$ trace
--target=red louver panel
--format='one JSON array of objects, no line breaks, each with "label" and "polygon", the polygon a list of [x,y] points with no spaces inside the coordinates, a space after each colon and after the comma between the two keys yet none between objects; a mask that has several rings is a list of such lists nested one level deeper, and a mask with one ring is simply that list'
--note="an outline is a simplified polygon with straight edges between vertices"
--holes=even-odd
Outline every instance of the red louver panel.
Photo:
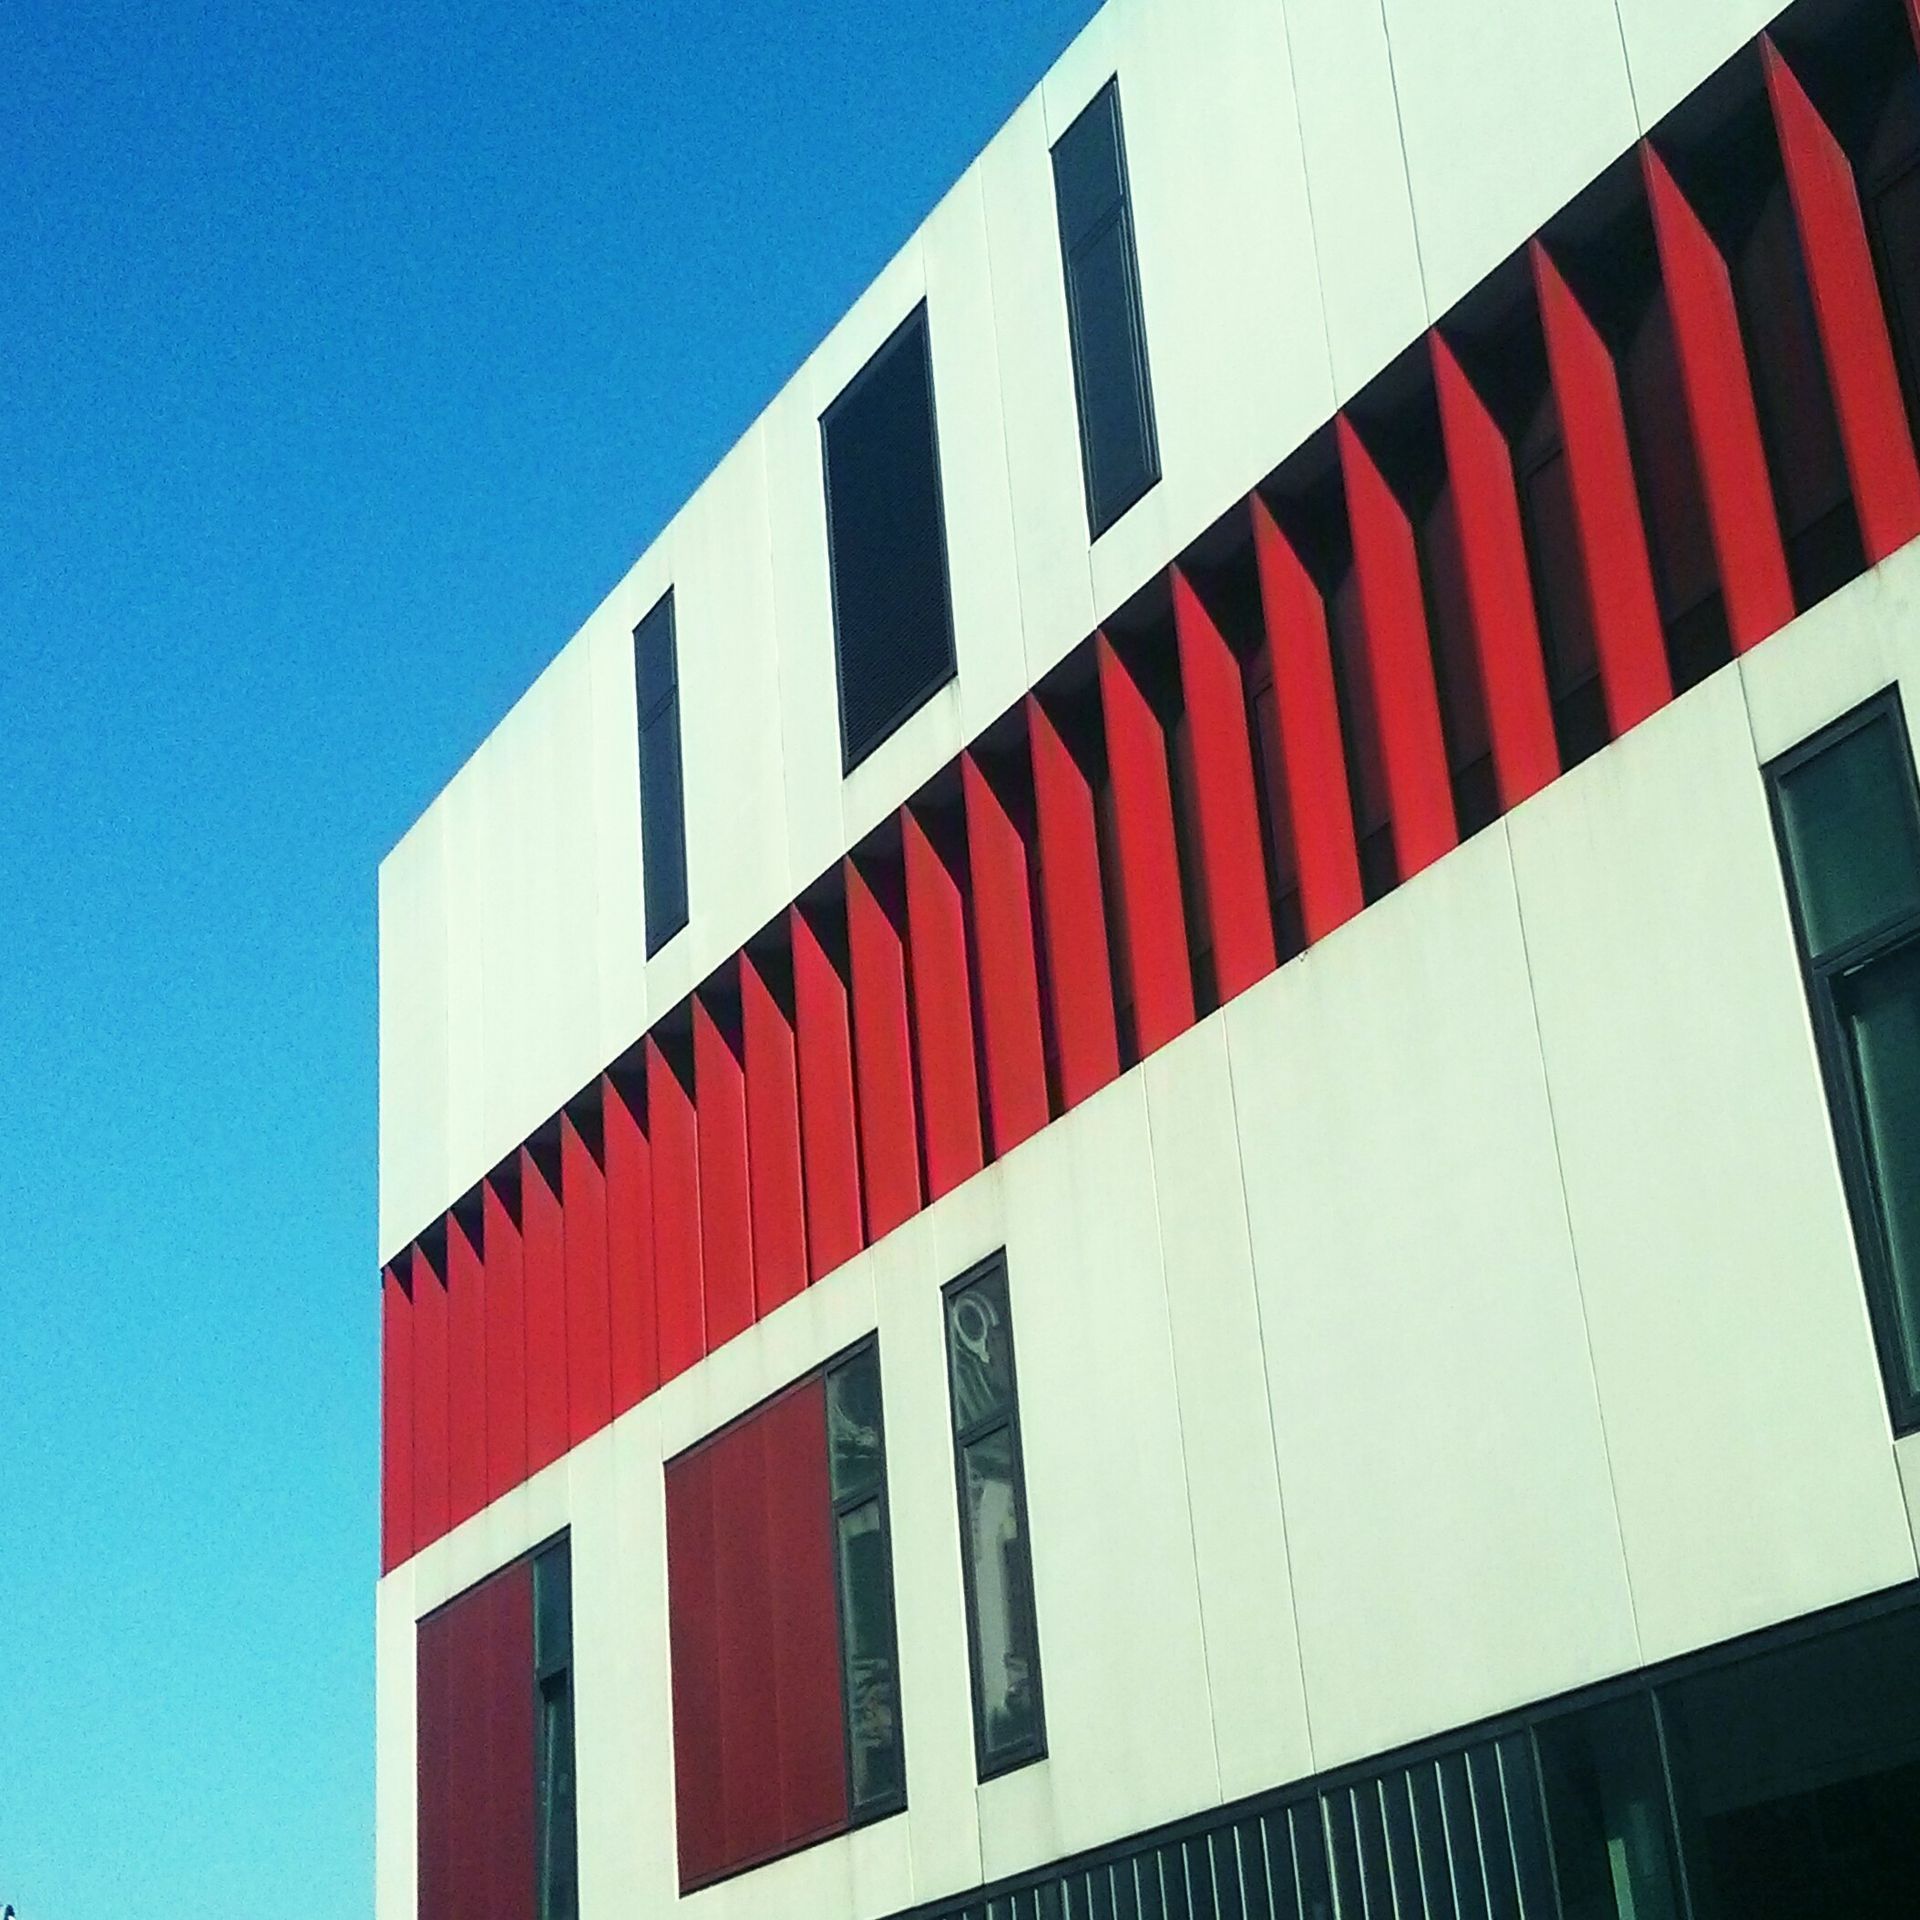
[{"label": "red louver panel", "polygon": [[768,1427],[775,1409],[750,1417],[711,1445],[714,1517],[715,1598],[719,1644],[718,1738],[721,1756],[721,1822],[727,1866],[768,1858],[781,1846],[777,1777],[766,1761],[779,1751],[779,1730],[771,1627],[775,1581],[786,1573],[772,1564],[768,1533],[770,1507]]},{"label": "red louver panel", "polygon": [[855,1113],[850,1018],[846,985],[797,906],[788,913],[795,973],[796,1037],[810,1272],[815,1280],[842,1264],[864,1245]]},{"label": "red louver panel", "polygon": [[1323,598],[1291,544],[1257,494],[1251,504],[1264,619],[1272,661],[1280,748],[1307,941],[1319,940],[1359,912],[1364,902]]},{"label": "red louver panel", "polygon": [[424,1251],[416,1245],[411,1254],[413,1329],[414,1544],[416,1552],[448,1532],[450,1483],[448,1417],[448,1304],[445,1286]]},{"label": "red louver panel", "polygon": [[1390,807],[1393,840],[1400,879],[1408,879],[1456,846],[1458,837],[1416,546],[1409,518],[1346,417],[1336,419],[1336,437],[1350,520],[1366,658]]},{"label": "red louver panel", "polygon": [[520,1233],[491,1179],[483,1184],[483,1255],[486,1271],[487,1327],[487,1422],[488,1496],[491,1501],[523,1482],[527,1472],[526,1360],[523,1254]]},{"label": "red louver panel", "polygon": [[744,1066],[697,995],[693,1007],[702,1265],[705,1307],[705,1350],[710,1352],[752,1324],[754,1315],[753,1253],[748,1165],[746,1088]]},{"label": "red louver panel", "polygon": [[522,1251],[526,1317],[528,1473],[536,1473],[568,1451],[568,1419],[565,1230],[562,1203],[530,1150],[522,1148],[520,1155]]},{"label": "red louver panel", "polygon": [[649,1141],[614,1081],[603,1075],[601,1087],[605,1156],[611,1388],[613,1412],[618,1416],[657,1389],[659,1373],[653,1282],[653,1213]]},{"label": "red louver panel", "polygon": [[795,1030],[752,959],[743,953],[739,960],[745,1058],[748,1165],[751,1171],[751,1221],[757,1313],[764,1315],[802,1291],[808,1280]]},{"label": "red louver panel", "polygon": [[416,1636],[416,1724],[417,1897],[420,1920],[456,1920],[457,1911],[453,1861],[452,1794],[455,1782],[454,1669],[462,1638],[457,1604],[419,1623]]},{"label": "red louver panel", "polygon": [[1509,810],[1557,777],[1561,770],[1512,461],[1505,437],[1444,339],[1436,330],[1429,337],[1449,478],[1456,509],[1466,590],[1501,807]]},{"label": "red louver panel", "polygon": [[1040,892],[1048,958],[1048,983],[1058,1051],[1062,1103],[1069,1109],[1116,1077],[1119,1071],[1117,1029],[1093,797],[1090,782],[1057,733],[1038,700],[1030,696],[1026,703],[1040,851]]},{"label": "red louver panel", "polygon": [[412,1320],[410,1300],[394,1267],[382,1272],[382,1536],[381,1569],[384,1574],[405,1561],[413,1553]]},{"label": "red louver panel", "polygon": [[1184,700],[1191,739],[1198,835],[1217,984],[1221,1000],[1233,997],[1273,970],[1278,961],[1266,879],[1245,684],[1240,664],[1179,566],[1171,568],[1173,607]]},{"label": "red louver panel", "polygon": [[1920,531],[1920,478],[1852,169],[1841,145],[1768,35],[1760,37],[1767,83],[1867,561],[1876,564]]},{"label": "red louver panel", "polygon": [[1794,618],[1795,606],[1729,270],[1712,238],[1653,147],[1643,142],[1641,151],[1685,400],[1699,467],[1733,648],[1743,652]]},{"label": "red louver panel", "polygon": [[661,1382],[671,1380],[703,1357],[705,1350],[704,1284],[700,1222],[697,1118],[693,1101],[656,1042],[649,1040],[645,1046],[653,1185],[654,1264]]},{"label": "red louver panel", "polygon": [[909,807],[901,811],[920,1099],[924,1118],[929,1199],[937,1199],[983,1167],[983,1153],[964,904],[958,882]]},{"label": "red louver panel", "polygon": [[562,1185],[566,1295],[568,1427],[569,1445],[576,1445],[608,1424],[612,1418],[610,1301],[607,1268],[606,1177],[569,1115],[561,1116]]},{"label": "red louver panel", "polygon": [[995,1153],[1004,1154],[1047,1124],[1049,1112],[1031,890],[1025,845],[1018,830],[970,753],[961,762],[976,929],[989,1110]]},{"label": "red louver panel", "polygon": [[1122,932],[1130,967],[1139,1051],[1144,1057],[1193,1025],[1195,1010],[1164,729],[1104,633],[1096,636],[1096,656],[1112,786]]},{"label": "red louver panel", "polygon": [[1617,737],[1671,700],[1672,687],[1615,366],[1603,339],[1538,240],[1530,249],[1555,397],[1560,419],[1585,584],[1609,722]]},{"label": "red louver panel", "polygon": [[917,1211],[922,1203],[910,1045],[905,950],[901,934],[851,858],[844,863],[852,982],[852,1006],[860,1137],[870,1236],[876,1240]]},{"label": "red louver panel", "polygon": [[721,1737],[720,1612],[716,1557],[713,1446],[708,1445],[669,1463],[665,1474],[669,1631],[674,1757],[674,1794],[682,1891],[704,1884],[724,1872],[727,1862]]},{"label": "red louver panel", "polygon": [[537,1869],[536,1796],[527,1783],[537,1777],[537,1741],[534,1690],[529,1680],[534,1668],[532,1564],[523,1561],[490,1581],[484,1690],[483,1801],[485,1816],[480,1829],[485,1852],[487,1905],[476,1910],[494,1920],[522,1920]]},{"label": "red louver panel", "polygon": [[452,1527],[478,1513],[487,1502],[486,1363],[486,1304],[483,1261],[456,1216],[448,1216],[449,1403],[449,1516]]}]

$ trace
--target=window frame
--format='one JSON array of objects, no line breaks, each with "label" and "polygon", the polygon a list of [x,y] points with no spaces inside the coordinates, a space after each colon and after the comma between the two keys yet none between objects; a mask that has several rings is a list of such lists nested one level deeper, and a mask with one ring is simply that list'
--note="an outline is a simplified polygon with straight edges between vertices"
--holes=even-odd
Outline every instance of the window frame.
[{"label": "window frame", "polygon": [[[574,1684],[574,1635],[570,1529],[564,1529],[532,1550],[528,1556],[533,1584],[533,1682],[535,1699],[536,1771],[534,1798],[536,1874],[535,1900],[539,1920],[578,1920],[578,1784],[577,1699]],[[546,1875],[548,1855],[553,1836],[553,1810],[547,1800],[547,1707],[550,1688],[556,1680],[565,1699],[570,1751],[566,1760],[572,1783],[572,1799],[567,1811],[568,1849],[572,1855],[573,1904],[571,1910],[554,1908]],[[543,1657],[540,1634],[542,1562],[564,1554],[566,1589],[566,1643],[563,1651]]]},{"label": "window frame", "polygon": [[[1044,1691],[1044,1665],[1039,1646],[1038,1610],[1032,1573],[1031,1530],[1020,1417],[1017,1354],[1012,1319],[1010,1274],[1004,1247],[975,1264],[941,1288],[941,1354],[947,1385],[961,1554],[968,1651],[970,1709],[973,1727],[977,1780],[983,1783],[1049,1758]],[[1026,1742],[996,1757],[989,1753],[983,1708],[980,1666],[981,1629],[975,1574],[969,1539],[964,1456],[971,1445],[1004,1431],[1009,1433],[1015,1506],[1028,1564],[1023,1600],[1035,1662],[1033,1681],[1035,1731]],[[1005,1407],[963,1425],[958,1412],[951,1352],[951,1306],[958,1297],[997,1272],[1007,1292],[1007,1349],[1009,1388]]]},{"label": "window frame", "polygon": [[[674,588],[670,585],[635,625],[632,638],[635,680],[636,745],[641,816],[642,888],[645,958],[652,959],[690,923],[690,877],[686,828],[685,762],[678,679],[677,615]],[[658,820],[649,804],[648,731],[663,720],[671,725],[674,753],[674,835],[678,848],[678,895],[671,908],[656,916],[653,892],[656,864],[648,858],[649,822]],[[670,682],[649,708],[646,697],[641,659],[642,637],[657,619],[664,623],[666,660],[670,673]]]},{"label": "window frame", "polygon": [[1888,1410],[1896,1438],[1920,1431],[1920,1370],[1910,1377],[1899,1339],[1896,1289],[1883,1206],[1841,1008],[1841,990],[1848,981],[1920,942],[1920,905],[1900,909],[1834,947],[1815,953],[1808,935],[1800,878],[1794,866],[1783,801],[1783,785],[1797,770],[1877,724],[1891,724],[1901,750],[1904,796],[1920,834],[1920,779],[1899,685],[1894,681],[1767,763],[1764,772],[1770,818],[1821,1071],[1827,1108],[1849,1213]]}]

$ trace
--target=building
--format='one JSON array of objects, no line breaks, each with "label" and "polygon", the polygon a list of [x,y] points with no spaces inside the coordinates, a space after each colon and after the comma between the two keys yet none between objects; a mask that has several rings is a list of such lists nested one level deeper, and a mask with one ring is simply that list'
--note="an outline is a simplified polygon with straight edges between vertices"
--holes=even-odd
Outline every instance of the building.
[{"label": "building", "polygon": [[1920,19],[1890,0],[1343,0],[1113,0],[389,858],[380,874],[384,1559],[378,1598],[380,1920],[642,1915],[1167,1920],[1751,1920],[1920,1914],[1920,827],[1908,706],[1920,708]]}]

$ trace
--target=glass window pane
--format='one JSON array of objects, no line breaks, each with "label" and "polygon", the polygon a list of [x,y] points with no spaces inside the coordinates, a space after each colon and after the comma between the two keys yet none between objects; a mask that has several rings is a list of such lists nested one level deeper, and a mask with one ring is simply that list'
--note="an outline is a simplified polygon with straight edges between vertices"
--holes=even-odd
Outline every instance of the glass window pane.
[{"label": "glass window pane", "polygon": [[546,1673],[569,1664],[571,1648],[570,1589],[570,1554],[564,1542],[541,1553],[534,1561],[535,1626],[535,1659],[537,1671]]},{"label": "glass window pane", "polygon": [[956,1428],[962,1432],[1013,1405],[1014,1388],[1010,1322],[1005,1271],[997,1269],[950,1296],[947,1304],[949,1351]]},{"label": "glass window pane", "polygon": [[859,1496],[878,1487],[885,1472],[880,1377],[877,1348],[869,1345],[835,1368],[826,1379],[831,1489],[835,1501]]},{"label": "glass window pane", "polygon": [[899,1799],[905,1787],[901,1754],[892,1595],[878,1499],[840,1516],[836,1522],[852,1797],[857,1813]]},{"label": "glass window pane", "polygon": [[1052,156],[1059,221],[1063,242],[1070,248],[1118,205],[1122,194],[1117,86],[1111,82],[1087,106],[1054,147]]},{"label": "glass window pane", "polygon": [[1833,950],[1902,911],[1920,908],[1920,839],[1913,816],[1909,752],[1891,712],[1884,713],[1784,775],[1779,782],[1781,819],[1809,947],[1816,956]]},{"label": "glass window pane", "polygon": [[539,1751],[539,1874],[540,1920],[576,1920],[578,1909],[575,1824],[574,1743],[570,1685],[564,1673],[542,1685]]},{"label": "glass window pane", "polygon": [[1070,304],[1089,476],[1097,526],[1104,526],[1144,492],[1156,475],[1147,413],[1130,226],[1118,215],[1075,251],[1069,265]]},{"label": "glass window pane", "polygon": [[970,1557],[974,1610],[976,1685],[986,1760],[991,1761],[1030,1749],[1039,1737],[1038,1652],[1034,1637],[1029,1557],[1016,1490],[1011,1430],[1003,1428],[963,1448],[961,1468],[965,1506],[966,1549]]},{"label": "glass window pane", "polygon": [[1548,1822],[1565,1920],[1678,1920],[1680,1909],[1664,1777],[1649,1697],[1637,1695],[1550,1723],[1539,1732],[1539,1750],[1546,1791]]}]

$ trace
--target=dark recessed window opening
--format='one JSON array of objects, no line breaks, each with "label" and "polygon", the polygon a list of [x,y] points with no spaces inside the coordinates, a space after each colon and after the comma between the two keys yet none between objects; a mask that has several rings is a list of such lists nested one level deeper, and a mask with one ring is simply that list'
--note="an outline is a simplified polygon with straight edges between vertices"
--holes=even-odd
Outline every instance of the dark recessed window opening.
[{"label": "dark recessed window opening", "polygon": [[669,591],[634,631],[637,700],[646,950],[649,958],[688,923],[688,906],[684,806],[673,594]]},{"label": "dark recessed window opening", "polygon": [[927,311],[924,304],[908,318],[821,418],[844,771],[851,771],[955,675],[956,668]]},{"label": "dark recessed window opening", "polygon": [[1097,538],[1158,482],[1159,463],[1117,79],[1108,83],[1055,145],[1052,154],[1090,534]]}]

